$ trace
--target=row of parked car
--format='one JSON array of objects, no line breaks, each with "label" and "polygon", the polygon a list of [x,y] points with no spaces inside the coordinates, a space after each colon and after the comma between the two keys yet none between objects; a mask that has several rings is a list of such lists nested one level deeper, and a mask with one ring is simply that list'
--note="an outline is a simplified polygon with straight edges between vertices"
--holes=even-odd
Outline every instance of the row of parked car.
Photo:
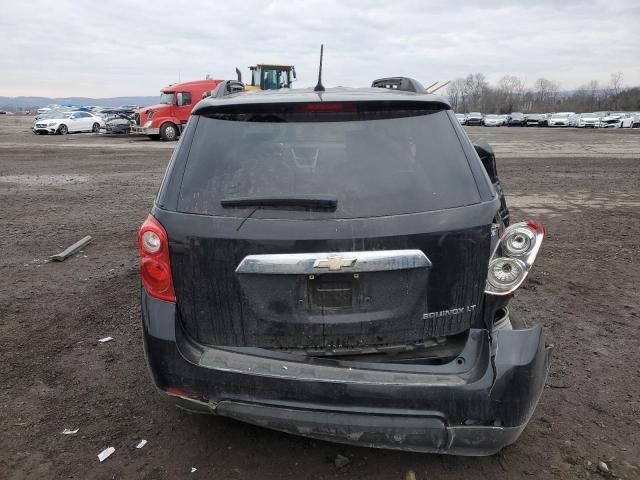
[{"label": "row of parked car", "polygon": [[115,108],[103,107],[78,107],[70,106],[50,105],[39,109],[33,123],[32,130],[35,134],[63,134],[81,132],[91,132],[98,133],[102,131],[109,133],[129,133],[130,126],[138,108],[135,104]]},{"label": "row of parked car", "polygon": [[586,113],[564,112],[537,114],[524,114],[520,112],[516,112],[506,115],[489,114],[485,115],[479,112],[472,112],[465,114],[455,114],[461,125],[475,126],[494,126],[547,127],[610,128],[640,128],[640,112],[598,112]]}]

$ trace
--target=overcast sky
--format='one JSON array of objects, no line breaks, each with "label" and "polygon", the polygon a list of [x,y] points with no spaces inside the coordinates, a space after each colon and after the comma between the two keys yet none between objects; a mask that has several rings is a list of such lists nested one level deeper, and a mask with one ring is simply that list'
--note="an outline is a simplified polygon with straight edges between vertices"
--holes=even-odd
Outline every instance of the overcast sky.
[{"label": "overcast sky", "polygon": [[120,1],[116,0],[94,1],[14,1],[4,0],[0,9],[0,96],[74,96],[105,97],[129,95],[156,95],[161,87],[173,82],[203,78],[209,73],[214,78],[233,78],[236,65],[248,76],[247,66],[261,62],[295,63],[300,87],[315,85],[320,42],[325,44],[325,85],[366,86],[376,77],[398,75],[415,77],[426,84],[482,71],[492,83],[505,74],[520,76],[529,86],[540,76],[559,82],[563,89],[572,89],[593,79],[607,83],[611,72],[622,71],[625,85],[640,85],[640,0],[565,0],[417,1],[252,1]]}]

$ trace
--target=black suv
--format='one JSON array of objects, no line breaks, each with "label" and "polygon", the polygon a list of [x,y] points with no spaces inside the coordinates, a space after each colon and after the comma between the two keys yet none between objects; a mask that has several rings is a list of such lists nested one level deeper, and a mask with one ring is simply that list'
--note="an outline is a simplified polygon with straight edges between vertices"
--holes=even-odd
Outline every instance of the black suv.
[{"label": "black suv", "polygon": [[510,225],[490,146],[480,143],[474,148],[445,99],[434,95],[381,88],[342,89],[238,93],[202,100],[195,108],[171,160],[151,212],[137,235],[141,253],[142,305],[145,352],[155,384],[181,407],[222,415],[269,428],[325,440],[406,450],[474,455],[492,454],[517,439],[533,412],[545,382],[550,349],[545,346],[540,326],[513,330],[506,303],[528,274],[542,241],[543,228],[535,221]]}]

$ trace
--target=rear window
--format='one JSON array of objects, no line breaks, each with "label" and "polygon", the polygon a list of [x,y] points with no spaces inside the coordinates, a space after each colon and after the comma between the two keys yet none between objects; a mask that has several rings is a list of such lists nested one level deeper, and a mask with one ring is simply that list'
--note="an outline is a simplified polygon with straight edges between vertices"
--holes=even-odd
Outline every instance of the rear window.
[{"label": "rear window", "polygon": [[[447,111],[405,111],[365,112],[352,110],[344,112],[302,113],[298,111],[244,114],[212,114],[198,118],[189,152],[178,199],[177,211],[218,216],[245,216],[250,214],[255,218],[354,218],[404,214],[445,209],[478,203],[480,196],[466,156]],[[235,198],[328,195],[337,198],[336,208],[331,210],[289,206],[250,206],[222,207],[221,201]]]}]

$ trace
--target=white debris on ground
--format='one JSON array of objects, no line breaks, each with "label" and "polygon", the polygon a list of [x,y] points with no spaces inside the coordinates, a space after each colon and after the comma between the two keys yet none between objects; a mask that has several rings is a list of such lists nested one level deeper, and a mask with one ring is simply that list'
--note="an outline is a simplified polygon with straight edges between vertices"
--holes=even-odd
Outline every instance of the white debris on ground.
[{"label": "white debris on ground", "polygon": [[79,430],[79,428],[73,429],[69,429],[65,428],[62,433],[64,435],[72,435],[76,434]]},{"label": "white debris on ground", "polygon": [[113,447],[108,447],[108,448],[104,450],[98,454],[99,461],[102,462],[115,452],[115,448]]},{"label": "white debris on ground", "polygon": [[142,448],[147,444],[147,440],[143,439],[136,445],[137,450]]},{"label": "white debris on ground", "polygon": [[105,343],[113,340],[114,339],[110,336],[106,337],[105,337],[98,340],[99,343]]},{"label": "white debris on ground", "polygon": [[197,471],[197,468],[193,467],[191,467],[190,473],[193,473]]}]

